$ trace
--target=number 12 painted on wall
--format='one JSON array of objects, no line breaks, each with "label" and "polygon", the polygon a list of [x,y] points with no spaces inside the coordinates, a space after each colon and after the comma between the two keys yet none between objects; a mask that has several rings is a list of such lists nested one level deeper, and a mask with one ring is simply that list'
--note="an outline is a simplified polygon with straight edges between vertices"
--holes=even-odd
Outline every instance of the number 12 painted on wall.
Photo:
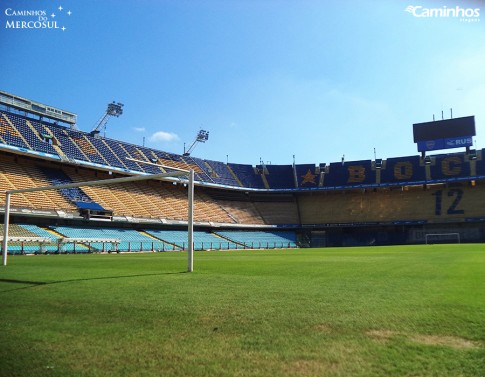
[{"label": "number 12 painted on wall", "polygon": [[[449,189],[446,196],[451,197],[455,196],[455,197],[452,203],[449,207],[446,213],[449,215],[453,215],[464,214],[464,210],[457,210],[456,208],[459,204],[463,196],[463,190],[455,188],[455,189]],[[443,190],[439,190],[431,195],[435,196],[435,216],[441,216],[442,214]]]}]

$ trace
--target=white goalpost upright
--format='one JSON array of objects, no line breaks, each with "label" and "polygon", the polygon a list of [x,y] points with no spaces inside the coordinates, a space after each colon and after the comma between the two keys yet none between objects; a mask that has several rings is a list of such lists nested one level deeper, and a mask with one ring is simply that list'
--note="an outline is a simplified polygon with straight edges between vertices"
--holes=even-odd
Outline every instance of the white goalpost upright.
[{"label": "white goalpost upright", "polygon": [[[193,272],[193,218],[194,182],[194,171],[167,167],[177,171],[169,173],[164,173],[142,176],[135,176],[125,177],[103,180],[90,181],[67,184],[38,187],[12,190],[5,191],[6,197],[4,219],[4,234],[2,242],[2,265],[7,266],[8,243],[8,239],[11,195],[30,192],[53,190],[81,187],[109,185],[129,182],[158,179],[163,180],[172,177],[188,176],[188,272]],[[157,165],[161,167],[166,166]]]}]

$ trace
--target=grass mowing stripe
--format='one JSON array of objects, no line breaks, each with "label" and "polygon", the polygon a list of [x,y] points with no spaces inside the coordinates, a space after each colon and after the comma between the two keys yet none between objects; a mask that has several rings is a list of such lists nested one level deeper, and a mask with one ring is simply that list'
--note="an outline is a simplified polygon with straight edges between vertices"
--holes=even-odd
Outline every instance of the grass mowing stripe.
[{"label": "grass mowing stripe", "polygon": [[432,246],[213,252],[195,253],[195,273],[185,273],[187,255],[182,253],[125,254],[119,255],[64,255],[10,258],[8,267],[3,269],[0,276],[0,298],[3,328],[0,338],[0,375],[59,376],[235,376],[315,376],[481,376],[485,374],[485,281],[485,253],[482,245],[438,245]]}]

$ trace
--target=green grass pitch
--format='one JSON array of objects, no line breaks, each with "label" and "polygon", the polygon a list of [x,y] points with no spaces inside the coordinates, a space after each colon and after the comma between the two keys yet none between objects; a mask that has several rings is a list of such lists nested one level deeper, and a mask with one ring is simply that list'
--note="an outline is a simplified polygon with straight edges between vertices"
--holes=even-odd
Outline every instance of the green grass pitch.
[{"label": "green grass pitch", "polygon": [[485,376],[485,245],[463,245],[422,246],[215,252],[196,252],[194,259],[194,273],[187,273],[187,253],[166,253],[85,255],[11,256],[7,267],[0,267],[0,376],[310,376],[441,376]]}]

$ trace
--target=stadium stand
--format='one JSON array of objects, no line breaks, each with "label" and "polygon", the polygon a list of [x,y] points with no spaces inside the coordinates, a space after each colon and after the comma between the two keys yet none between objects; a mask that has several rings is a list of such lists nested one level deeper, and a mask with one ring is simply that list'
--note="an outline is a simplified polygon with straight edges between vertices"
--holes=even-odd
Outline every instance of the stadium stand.
[{"label": "stadium stand", "polygon": [[484,160],[485,154],[485,149],[477,152],[478,158],[474,161],[476,166],[475,171],[476,169],[474,176],[476,178],[485,178],[485,158]]},{"label": "stadium stand", "polygon": [[[50,167],[40,167],[40,169],[45,175],[48,179],[51,185],[59,185],[72,183],[69,177],[60,169],[49,168]],[[83,192],[81,188],[70,188],[68,189],[60,189],[59,191],[69,200],[73,202],[91,202],[91,199]]]},{"label": "stadium stand", "polygon": [[[106,239],[118,239],[121,241],[117,247],[117,251],[129,251],[133,252],[142,251],[160,251],[173,250],[173,247],[156,238],[152,237],[145,233],[130,229],[112,228],[94,227],[82,226],[84,227],[52,226],[52,229],[63,236],[71,238],[86,239],[92,238],[93,240],[105,238]],[[105,243],[97,242],[82,242],[90,246],[91,251],[114,251],[113,245],[109,242]]]},{"label": "stadium stand", "polygon": [[[238,244],[211,233],[203,231],[194,231],[194,250],[219,250],[223,249],[227,250],[232,249],[238,249]],[[186,250],[187,246],[187,232],[184,230],[147,230],[147,233],[156,237],[172,245],[176,249]],[[242,248],[240,244],[239,248]]]},{"label": "stadium stand", "polygon": [[294,189],[296,185],[295,184],[293,165],[265,165],[267,173],[266,175],[266,179],[270,188],[287,189]]},{"label": "stadium stand", "polygon": [[30,122],[30,121],[17,115],[13,114],[8,114],[1,112],[0,122],[3,126],[5,124],[3,120],[6,120],[8,124],[15,128],[19,133],[19,134],[24,135],[25,143],[32,150],[39,151],[45,153],[56,154],[55,150],[49,142],[45,135],[40,135]]},{"label": "stadium stand", "polygon": [[205,164],[208,169],[208,173],[211,177],[214,183],[223,185],[227,185],[236,187],[241,186],[237,180],[234,175],[228,167],[228,165],[217,161],[205,160]]},{"label": "stadium stand", "polygon": [[242,224],[255,224],[260,225],[265,224],[264,220],[251,199],[249,193],[241,191],[209,189],[204,189],[204,192],[209,196],[211,200],[215,202],[233,219],[235,223]]},{"label": "stadium stand", "polygon": [[[46,228],[31,224],[20,224],[19,226],[26,232],[33,234],[39,237],[49,238],[53,241],[40,247],[31,246],[29,250],[25,253],[56,253],[60,252],[60,247],[58,242],[61,238],[60,235],[47,228]],[[68,253],[86,253],[91,251],[86,245],[72,242],[74,243],[67,243],[62,247],[62,251]]]},{"label": "stadium stand", "polygon": [[319,176],[315,173],[316,169],[314,164],[299,164],[295,166],[295,171],[297,183],[299,188],[315,188],[319,187]]},{"label": "stadium stand", "polygon": [[[207,160],[191,156],[184,156],[107,138],[60,125],[46,118],[40,119],[3,108],[0,112],[0,190],[6,190],[112,178],[136,174],[151,174],[182,169],[195,171],[196,187],[194,201],[194,218],[197,226],[195,244],[197,250],[248,247],[248,242],[259,240],[260,233],[271,238],[275,228],[289,231],[290,248],[303,243],[314,245],[312,237],[320,244],[340,246],[347,245],[421,242],[426,232],[445,229],[460,232],[463,240],[485,240],[485,209],[479,203],[485,203],[485,166],[483,150],[430,155],[397,157],[380,160],[343,161],[317,165],[313,164],[282,165],[262,164],[256,166]],[[119,250],[175,250],[183,248],[187,232],[180,229],[187,221],[187,189],[182,181],[169,182],[150,181],[13,195],[11,199],[13,225],[22,224],[11,231],[22,229],[28,234],[52,238],[52,244],[12,244],[12,253],[45,252],[59,252],[59,239],[80,235],[80,227],[93,238],[120,238]],[[62,245],[62,252],[89,252],[116,246],[78,244]],[[81,216],[83,209],[98,209],[112,212],[110,219],[86,219]],[[62,225],[52,225],[52,219],[62,219]],[[225,232],[245,232],[241,238]],[[138,249],[130,243],[142,245]],[[151,223],[146,229],[142,223]]]},{"label": "stadium stand", "polygon": [[430,181],[450,181],[455,180],[466,179],[471,176],[470,163],[465,160],[465,154],[448,154],[446,155],[441,155],[433,156],[432,161],[433,162],[430,166]]},{"label": "stadium stand", "polygon": [[[51,239],[51,237],[45,237],[45,235],[40,235],[28,229],[30,228],[36,228],[35,226],[11,224],[9,231],[9,236],[14,239],[10,243],[9,250],[11,254],[32,254],[36,253],[45,252],[50,248],[51,251],[56,249],[52,242],[46,243],[41,242],[37,241],[29,241],[40,237],[43,238]],[[0,227],[0,230],[3,235],[4,228],[3,223]]]},{"label": "stadium stand", "polygon": [[[7,190],[45,186],[51,185],[49,181],[35,165],[33,161],[19,157],[14,156],[0,155],[0,190]],[[21,208],[44,209],[52,209],[72,211],[77,208],[59,193],[55,191],[44,191],[46,192],[27,193],[16,195],[12,197],[12,206]],[[5,203],[3,196],[0,203]]]},{"label": "stadium stand", "polygon": [[0,119],[0,135],[4,143],[10,145],[17,146],[22,148],[31,149],[30,145],[28,143],[22,134],[18,130],[6,115],[2,113]]},{"label": "stadium stand", "polygon": [[269,232],[257,231],[217,231],[216,233],[220,236],[228,239],[236,243],[241,244],[249,248],[293,248],[297,247],[296,240],[294,232],[286,231],[273,231]]},{"label": "stadium stand", "polygon": [[277,196],[274,195],[265,197],[254,197],[254,204],[258,212],[260,213],[266,224],[276,224],[280,225],[291,224],[299,224],[298,204],[294,195],[288,194],[281,194]]},{"label": "stadium stand", "polygon": [[372,169],[372,162],[369,160],[363,160],[361,161],[354,161],[335,163],[330,163],[329,172],[325,177],[324,184],[325,187],[330,187],[340,189],[350,187],[364,187],[376,184],[375,170]]},{"label": "stadium stand", "polygon": [[243,187],[249,188],[260,189],[264,189],[265,187],[260,174],[256,172],[257,169],[250,165],[239,164],[229,163],[228,165],[230,168],[238,178],[238,180],[242,183]]},{"label": "stadium stand", "polygon": [[422,165],[420,156],[410,156],[406,157],[391,158],[387,159],[381,171],[381,182],[379,183],[390,185],[404,185],[426,183],[426,175],[424,166]]}]

